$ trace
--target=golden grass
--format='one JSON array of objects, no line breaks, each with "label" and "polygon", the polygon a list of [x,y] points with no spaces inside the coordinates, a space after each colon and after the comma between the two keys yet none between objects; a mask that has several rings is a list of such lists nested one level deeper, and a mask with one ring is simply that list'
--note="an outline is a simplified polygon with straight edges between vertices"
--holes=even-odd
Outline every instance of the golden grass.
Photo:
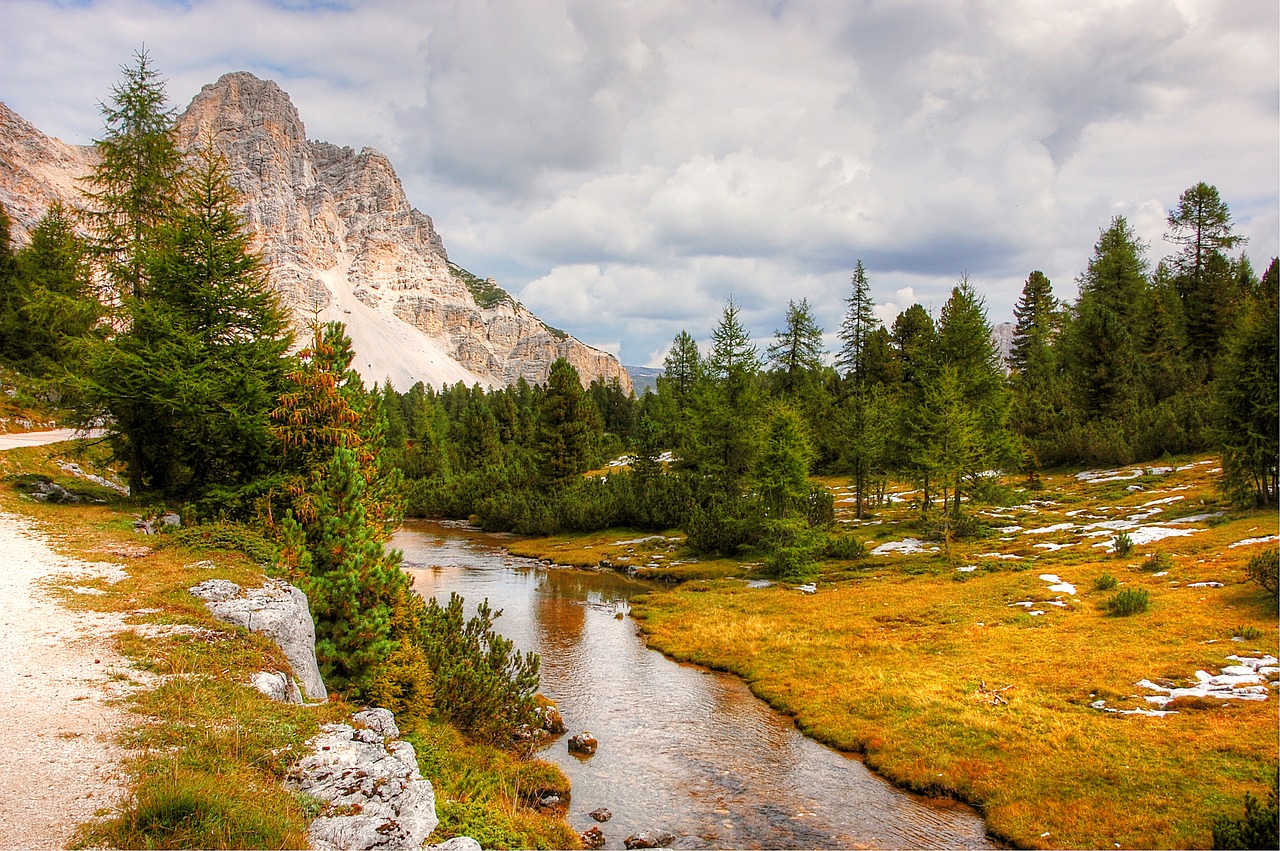
[{"label": "golden grass", "polygon": [[[1227,545],[1246,538],[1277,534],[1275,513],[1228,511],[1219,502],[1206,464],[1187,471],[1117,483],[1083,484],[1066,474],[1046,476],[1043,491],[1016,495],[1059,503],[1018,509],[994,509],[993,526],[1047,527],[1064,522],[1097,522],[1065,514],[1079,509],[1103,518],[1125,517],[1155,499],[1184,496],[1147,521],[1219,511],[1226,516],[1193,525],[1202,531],[1139,548],[1125,559],[1108,554],[1066,530],[1045,535],[1001,534],[954,544],[949,561],[944,554],[871,556],[856,569],[825,573],[816,596],[776,587],[754,590],[732,580],[647,595],[635,607],[653,646],[674,657],[735,672],[810,735],[844,750],[863,752],[869,765],[897,783],[926,792],[944,792],[980,806],[993,832],[1022,847],[1201,847],[1209,845],[1211,819],[1219,812],[1235,813],[1246,791],[1260,796],[1278,771],[1276,702],[1209,701],[1164,718],[1112,715],[1089,707],[1097,698],[1118,709],[1148,706],[1134,684],[1142,678],[1187,681],[1198,668],[1217,672],[1233,653],[1277,650],[1276,604],[1270,594],[1243,580],[1243,567],[1256,547]],[[1092,591],[1094,579],[1106,573],[1151,595],[1148,612],[1128,617],[1108,617],[1103,605],[1110,592]],[[910,534],[911,509],[878,510],[879,525],[862,524],[858,534],[875,541],[900,540]],[[1168,576],[1146,571],[1145,556],[1156,549],[1172,555]],[[1075,596],[1050,592],[1039,574],[1055,574],[1076,586]],[[1067,608],[1039,605],[1039,617],[1012,603],[1062,598]],[[1231,641],[1240,626],[1253,626],[1263,637],[1244,643]],[[1076,543],[1070,548],[1048,552],[1033,543]],[[1222,588],[1189,588],[1191,582],[1222,581]],[[1023,559],[978,558],[991,552]]]},{"label": "golden grass", "polygon": [[[155,513],[154,507],[134,506],[114,493],[64,473],[53,460],[74,451],[73,443],[0,452],[0,508],[32,517],[57,551],[82,560],[119,563],[126,576],[116,584],[98,580],[53,581],[51,589],[69,606],[124,613],[128,628],[117,637],[119,648],[138,670],[124,677],[147,682],[129,701],[138,719],[123,738],[133,755],[128,764],[131,800],[79,830],[79,843],[95,847],[306,847],[308,814],[315,805],[284,791],[282,781],[289,764],[305,752],[305,743],[322,723],[342,720],[358,709],[334,696],[325,704],[300,707],[271,702],[249,684],[250,675],[263,669],[288,669],[282,651],[264,637],[216,621],[187,588],[205,579],[220,578],[251,586],[262,583],[262,569],[240,553],[182,546],[139,535],[132,530],[135,513]],[[559,816],[536,813],[521,790],[567,788],[567,781],[554,766],[472,746],[446,725],[423,719],[402,724],[406,737],[418,743],[423,772],[436,786],[441,799],[466,800],[464,817],[452,810],[441,826],[502,825],[486,847],[540,847],[578,847],[577,837]],[[111,500],[105,504],[50,505],[19,496],[35,478],[48,478],[75,492]],[[100,452],[74,458],[89,470],[102,460]]]}]

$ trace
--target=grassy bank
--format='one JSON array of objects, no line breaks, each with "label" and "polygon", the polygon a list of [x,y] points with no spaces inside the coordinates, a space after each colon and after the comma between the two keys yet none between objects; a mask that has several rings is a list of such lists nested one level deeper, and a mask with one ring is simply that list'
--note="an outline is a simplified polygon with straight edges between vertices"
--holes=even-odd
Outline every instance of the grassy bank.
[{"label": "grassy bank", "polygon": [[[136,717],[123,742],[132,755],[127,766],[131,799],[80,830],[80,841],[87,846],[189,848],[307,847],[306,826],[317,811],[315,801],[286,792],[282,784],[289,765],[302,754],[321,723],[343,720],[358,709],[336,698],[318,706],[298,707],[271,702],[248,683],[253,672],[288,668],[280,649],[264,638],[216,621],[186,589],[204,579],[220,578],[251,586],[262,583],[261,541],[232,526],[189,530],[180,536],[143,537],[132,530],[135,514],[151,510],[130,504],[113,491],[70,473],[56,462],[75,461],[83,470],[102,473],[98,453],[71,455],[75,443],[0,452],[0,509],[32,516],[59,552],[78,559],[119,562],[127,576],[114,584],[78,582],[61,593],[67,606],[124,613],[128,628],[116,638],[121,652],[132,664],[126,675],[135,685],[130,703]],[[432,842],[461,834],[476,836],[488,847],[576,848],[577,837],[556,813],[540,814],[533,808],[539,793],[567,793],[568,781],[555,767],[470,743],[446,725],[425,719],[402,722],[405,737],[415,744],[423,772],[435,785],[440,825]],[[51,480],[78,496],[103,503],[47,504],[21,497],[39,480]]]},{"label": "grassy bank", "polygon": [[[1215,673],[1231,663],[1227,656],[1277,652],[1276,600],[1244,577],[1244,565],[1267,544],[1231,544],[1277,534],[1275,513],[1233,511],[1217,499],[1212,459],[1185,459],[1153,474],[1137,470],[1083,481],[1066,472],[1044,477],[1042,490],[1027,491],[1010,482],[1008,506],[973,512],[986,528],[980,537],[946,545],[923,542],[923,552],[871,555],[856,563],[828,563],[814,596],[785,587],[750,588],[740,580],[757,574],[749,565],[708,564],[702,577],[645,597],[634,606],[652,645],[675,658],[734,672],[807,733],[838,748],[863,753],[869,765],[893,781],[917,790],[952,795],[980,806],[993,833],[1024,847],[1207,847],[1215,814],[1240,815],[1245,792],[1263,797],[1277,771],[1276,691],[1264,702],[1184,697],[1167,717],[1112,713],[1093,704],[1116,710],[1152,709],[1137,681],[1190,685],[1197,669]],[[914,537],[917,511],[904,501],[852,525],[869,548]],[[582,560],[603,549],[616,564],[617,536],[612,541],[565,538],[521,544],[520,549],[557,560],[557,550]],[[1139,541],[1161,527],[1173,535],[1118,556],[1104,547],[1133,516]],[[1120,591],[1146,591],[1147,611],[1127,616],[1109,615],[1106,603]],[[682,580],[700,575],[698,563],[671,568]],[[675,542],[664,542],[670,562],[687,560]],[[1074,585],[1074,594],[1055,589],[1043,574]],[[846,483],[829,480],[841,499]]]}]

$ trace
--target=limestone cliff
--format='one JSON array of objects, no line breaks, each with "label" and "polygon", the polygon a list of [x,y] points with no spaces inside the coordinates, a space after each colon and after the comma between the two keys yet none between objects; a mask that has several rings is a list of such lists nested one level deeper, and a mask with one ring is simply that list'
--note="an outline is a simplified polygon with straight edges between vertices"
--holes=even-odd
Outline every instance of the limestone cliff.
[{"label": "limestone cliff", "polygon": [[[242,216],[269,269],[272,283],[300,321],[335,319],[345,322],[357,353],[356,366],[368,382],[390,379],[402,391],[418,380],[437,386],[460,381],[498,387],[523,378],[532,383],[545,382],[552,361],[562,356],[575,365],[585,384],[597,377],[616,378],[629,391],[631,380],[616,358],[549,327],[490,280],[482,281],[451,262],[429,216],[412,207],[389,160],[369,147],[359,151],[307,139],[303,123],[289,97],[275,83],[238,71],[205,86],[178,120],[179,143],[188,150],[211,141],[228,160],[231,184],[242,193]],[[51,139],[0,104],[0,199],[15,221],[14,234],[19,242],[56,197],[73,206],[82,203],[77,181],[92,163],[92,151]]]}]

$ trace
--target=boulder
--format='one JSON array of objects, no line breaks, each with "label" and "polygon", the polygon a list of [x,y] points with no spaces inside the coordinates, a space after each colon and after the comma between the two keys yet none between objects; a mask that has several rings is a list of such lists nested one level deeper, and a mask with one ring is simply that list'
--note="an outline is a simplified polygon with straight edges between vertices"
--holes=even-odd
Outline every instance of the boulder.
[{"label": "boulder", "polygon": [[599,849],[604,847],[606,840],[605,836],[598,826],[594,826],[580,834],[580,838],[584,847],[588,849]]},{"label": "boulder", "polygon": [[553,735],[558,735],[566,732],[566,725],[555,701],[540,694],[535,696],[536,707],[535,712],[539,718],[541,729]]},{"label": "boulder", "polygon": [[205,601],[207,607],[218,619],[264,635],[280,646],[293,669],[293,673],[309,700],[324,700],[328,696],[315,658],[315,631],[306,596],[300,589],[279,580],[269,580],[259,589],[243,589],[235,583],[225,580],[208,580],[191,588],[191,593]]},{"label": "boulder", "polygon": [[589,732],[585,731],[583,733],[577,734],[569,738],[567,746],[570,753],[586,756],[590,756],[594,754],[598,747],[598,741]]},{"label": "boulder", "polygon": [[252,682],[255,688],[268,697],[278,702],[287,703],[298,705],[303,703],[302,695],[294,679],[283,671],[262,671],[254,675]]},{"label": "boulder", "polygon": [[436,845],[430,845],[424,846],[424,851],[481,851],[482,847],[480,843],[471,837],[463,836],[458,836]]},{"label": "boulder", "polygon": [[677,838],[674,834],[663,830],[647,830],[627,837],[624,841],[624,846],[628,849],[641,849],[664,848],[670,846]]},{"label": "boulder", "polygon": [[395,721],[393,713],[389,710],[382,708],[372,708],[364,710],[353,715],[353,721],[358,723],[390,740],[399,738],[400,731]]},{"label": "boulder", "polygon": [[596,821],[602,823],[609,821],[611,819],[612,815],[611,811],[603,807],[595,810],[588,814]]},{"label": "boulder", "polygon": [[320,734],[309,742],[313,752],[291,768],[285,785],[288,790],[307,794],[328,805],[309,827],[311,846],[319,851],[366,851],[370,849],[418,849],[437,825],[434,791],[430,782],[421,776],[412,744],[402,741],[388,742],[372,729],[357,730],[347,724],[325,724]]}]

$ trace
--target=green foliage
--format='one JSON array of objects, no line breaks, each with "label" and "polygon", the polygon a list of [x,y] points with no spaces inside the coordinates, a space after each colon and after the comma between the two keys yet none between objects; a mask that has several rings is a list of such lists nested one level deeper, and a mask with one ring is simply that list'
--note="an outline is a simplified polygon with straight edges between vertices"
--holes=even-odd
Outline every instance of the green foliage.
[{"label": "green foliage", "polygon": [[509,745],[522,725],[533,724],[535,707],[533,696],[537,689],[540,660],[536,654],[518,652],[511,641],[494,632],[493,622],[502,613],[493,611],[485,599],[470,619],[464,618],[462,597],[452,593],[448,603],[443,607],[434,599],[427,601],[421,619],[418,642],[433,673],[435,709],[452,724],[474,740]]},{"label": "green foliage", "polygon": [[810,527],[803,519],[790,517],[778,519],[769,519],[764,522],[761,543],[766,552],[764,564],[767,575],[789,582],[806,582],[816,576],[819,557],[823,552],[827,543],[826,535]]},{"label": "green foliage", "polygon": [[603,427],[599,412],[583,389],[577,370],[562,357],[551,365],[546,391],[539,406],[538,433],[538,445],[543,481],[549,484],[562,484],[590,468],[597,459],[598,446]]},{"label": "green foliage", "polygon": [[1121,531],[1117,536],[1114,545],[1115,552],[1118,557],[1126,557],[1132,552],[1134,545],[1132,538],[1127,532]]},{"label": "green foliage", "polygon": [[1109,614],[1119,617],[1142,613],[1148,610],[1149,596],[1147,590],[1127,588],[1121,590],[1106,601],[1106,608]]},{"label": "green foliage", "polygon": [[385,535],[368,516],[362,499],[368,485],[360,470],[355,450],[338,448],[324,473],[314,476],[308,490],[315,513],[314,520],[301,525],[290,510],[281,526],[283,556],[292,576],[307,595],[316,627],[316,655],[325,679],[332,688],[362,693],[371,688],[380,664],[398,648],[392,633],[392,610],[410,581],[399,569],[400,552],[384,548]]},{"label": "green foliage", "polygon": [[817,324],[806,298],[799,302],[789,301],[786,313],[785,328],[775,331],[775,342],[767,349],[767,361],[779,378],[782,395],[793,395],[803,387],[812,383],[820,371],[825,350],[822,339],[822,330]]},{"label": "green foliage", "polygon": [[1259,585],[1274,595],[1280,590],[1280,549],[1271,547],[1252,556],[1246,566],[1245,574],[1247,579]]},{"label": "green foliage", "polygon": [[828,534],[822,552],[824,558],[842,560],[860,560],[866,556],[866,546],[852,534],[842,533],[840,534]]},{"label": "green foliage", "polygon": [[802,421],[794,410],[785,406],[778,406],[773,410],[766,427],[763,448],[757,461],[755,472],[756,490],[760,497],[765,514],[774,518],[785,518],[799,512],[807,512],[811,489],[808,478],[810,461],[812,454]]},{"label": "green foliage", "polygon": [[711,495],[704,501],[695,501],[690,507],[682,528],[686,533],[686,543],[693,551],[723,555],[731,555],[757,542],[761,533],[760,525],[761,513],[758,505],[744,495],[716,493]]},{"label": "green foliage", "polygon": [[165,545],[181,546],[201,550],[222,550],[241,553],[258,565],[275,565],[279,555],[279,548],[256,527],[240,523],[223,521],[183,527],[166,531],[160,541]]},{"label": "green foliage", "polygon": [[490,309],[504,303],[514,304],[515,300],[504,290],[490,280],[482,279],[459,266],[451,262],[448,267],[453,276],[465,284],[479,307],[483,309]]},{"label": "green foliage", "polygon": [[1114,575],[1105,572],[1094,580],[1093,587],[1095,591],[1107,591],[1115,589],[1118,585],[1118,581]]},{"label": "green foliage", "polygon": [[1248,793],[1245,797],[1243,818],[1235,818],[1225,815],[1219,815],[1214,818],[1212,829],[1214,849],[1275,849],[1278,842],[1278,826],[1277,783],[1274,779],[1264,803]]},{"label": "green foliage", "polygon": [[1263,638],[1262,631],[1251,625],[1242,625],[1236,627],[1233,631],[1233,636],[1249,641],[1254,641]]},{"label": "green foliage", "polygon": [[1167,572],[1173,567],[1172,556],[1167,552],[1160,549],[1149,554],[1147,558],[1143,561],[1142,570],[1149,572]]}]

